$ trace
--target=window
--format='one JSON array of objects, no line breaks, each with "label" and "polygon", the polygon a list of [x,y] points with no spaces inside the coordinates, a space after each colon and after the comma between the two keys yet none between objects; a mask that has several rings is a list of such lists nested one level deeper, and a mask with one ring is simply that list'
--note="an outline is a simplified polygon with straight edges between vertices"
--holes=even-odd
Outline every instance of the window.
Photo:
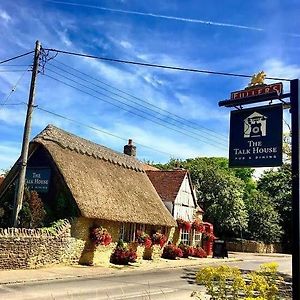
[{"label": "window", "polygon": [[194,236],[195,246],[201,246],[201,241],[202,233],[201,233],[194,231]]},{"label": "window", "polygon": [[187,245],[190,245],[190,233],[187,231],[183,229],[182,228],[181,235],[181,242]]},{"label": "window", "polygon": [[131,242],[135,240],[136,226],[136,224],[134,223],[123,223],[121,224],[120,233],[120,239],[121,239],[125,242]]}]

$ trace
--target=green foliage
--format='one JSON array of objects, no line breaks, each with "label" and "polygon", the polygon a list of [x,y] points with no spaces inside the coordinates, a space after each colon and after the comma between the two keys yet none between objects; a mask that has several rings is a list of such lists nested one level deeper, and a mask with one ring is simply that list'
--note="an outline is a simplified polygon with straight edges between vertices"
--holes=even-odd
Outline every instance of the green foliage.
[{"label": "green foliage", "polygon": [[36,228],[41,227],[44,225],[44,221],[46,212],[45,212],[43,203],[41,199],[36,191],[28,191],[26,188],[25,190],[22,208],[19,214],[19,227],[28,228]]},{"label": "green foliage", "polygon": [[58,220],[54,222],[53,221],[49,227],[45,227],[41,228],[42,232],[46,233],[50,233],[52,235],[57,235],[57,228],[61,227],[65,223],[66,219],[62,219]]},{"label": "green foliage", "polygon": [[[216,300],[233,299],[231,300],[251,299],[272,300],[287,299],[284,294],[279,295],[278,281],[283,279],[279,277],[277,272],[278,264],[276,263],[268,263],[260,266],[260,270],[251,272],[244,276],[238,268],[225,265],[216,267],[212,266],[203,268],[199,270],[196,276],[196,282],[199,284],[204,285],[206,289],[206,293],[210,295],[212,299]],[[198,294],[198,299],[207,299]]]},{"label": "green foliage", "polygon": [[15,184],[13,184],[9,186],[6,192],[2,197],[0,200],[0,227],[4,228],[7,227],[11,226],[13,209],[14,202],[15,188]]},{"label": "green foliage", "polygon": [[246,202],[249,217],[248,226],[248,233],[250,238],[256,240],[261,241],[267,243],[271,243],[278,242],[282,234],[282,228],[278,222],[279,218],[279,215],[275,208],[273,204],[267,196],[261,192],[255,191],[249,198]]},{"label": "green foliage", "polygon": [[258,190],[261,191],[267,195],[271,201],[279,215],[279,223],[284,231],[283,240],[286,242],[291,242],[292,238],[291,234],[292,232],[292,182],[291,165],[286,164],[276,170],[273,170],[265,172],[258,182]]},{"label": "green foliage", "polygon": [[203,204],[205,212],[204,216],[206,220],[214,224],[216,233],[217,235],[230,236],[237,234],[241,229],[244,230],[247,228],[247,213],[243,198],[244,188],[245,185],[243,181],[235,176],[234,172],[227,168],[228,161],[224,158],[197,158],[188,160],[186,165],[190,171],[194,184],[196,184],[198,198]]}]

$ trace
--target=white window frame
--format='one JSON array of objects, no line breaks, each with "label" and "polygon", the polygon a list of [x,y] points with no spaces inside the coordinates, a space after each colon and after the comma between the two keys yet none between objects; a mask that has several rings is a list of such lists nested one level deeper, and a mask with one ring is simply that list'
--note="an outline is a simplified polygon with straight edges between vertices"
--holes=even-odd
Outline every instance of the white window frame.
[{"label": "white window frame", "polygon": [[186,231],[185,229],[181,229],[180,241],[185,244],[188,245],[190,245],[191,241],[190,240],[190,232]]},{"label": "white window frame", "polygon": [[197,232],[195,229],[194,232],[194,242],[196,247],[197,245],[201,246],[202,234],[203,233]]}]

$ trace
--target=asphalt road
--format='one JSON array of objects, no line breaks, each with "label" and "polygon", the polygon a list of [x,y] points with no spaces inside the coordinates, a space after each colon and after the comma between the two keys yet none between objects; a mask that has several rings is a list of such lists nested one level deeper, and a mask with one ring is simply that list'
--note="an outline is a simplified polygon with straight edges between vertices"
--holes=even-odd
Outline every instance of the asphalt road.
[{"label": "asphalt road", "polygon": [[[203,288],[195,283],[195,272],[200,268],[194,267],[184,267],[186,268],[168,269],[149,271],[135,271],[124,273],[118,275],[102,276],[90,278],[77,278],[16,284],[8,284],[0,286],[0,299],[10,300],[13,299],[35,299],[33,300],[42,299],[64,299],[68,300],[83,299],[109,299],[113,300],[124,299],[149,299],[153,300],[158,299],[162,300],[166,299],[170,299],[174,300],[179,299],[197,299],[189,297],[193,291],[199,291]],[[279,271],[288,276],[291,276],[291,257],[277,257],[257,256],[254,258],[244,258],[244,261],[227,263],[226,264],[237,266],[243,270],[256,270],[261,263],[266,262],[275,261],[279,263]]]}]

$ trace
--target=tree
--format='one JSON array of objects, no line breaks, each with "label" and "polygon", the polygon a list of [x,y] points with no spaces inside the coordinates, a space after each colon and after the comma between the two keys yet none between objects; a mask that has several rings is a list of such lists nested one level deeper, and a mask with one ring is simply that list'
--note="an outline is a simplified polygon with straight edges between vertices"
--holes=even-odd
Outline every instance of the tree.
[{"label": "tree", "polygon": [[269,197],[261,192],[256,191],[252,193],[246,204],[249,217],[248,226],[248,236],[249,238],[267,243],[273,243],[279,241],[283,232],[281,226],[278,222],[279,218],[279,215]]},{"label": "tree", "polygon": [[282,240],[286,243],[291,242],[292,238],[292,221],[292,181],[291,166],[288,164],[286,164],[276,170],[272,170],[265,172],[258,182],[258,190],[263,192],[267,194],[274,206],[279,215],[279,223],[282,227],[284,234]]},{"label": "tree", "polygon": [[241,230],[245,230],[247,227],[247,213],[243,199],[244,186],[244,182],[235,176],[233,172],[224,167],[226,163],[226,159],[222,158],[198,158],[191,160],[187,160],[187,165],[191,173],[193,180],[196,185],[198,198],[203,204],[205,212],[204,217],[205,219],[213,224],[217,235],[228,237],[238,234]]}]

